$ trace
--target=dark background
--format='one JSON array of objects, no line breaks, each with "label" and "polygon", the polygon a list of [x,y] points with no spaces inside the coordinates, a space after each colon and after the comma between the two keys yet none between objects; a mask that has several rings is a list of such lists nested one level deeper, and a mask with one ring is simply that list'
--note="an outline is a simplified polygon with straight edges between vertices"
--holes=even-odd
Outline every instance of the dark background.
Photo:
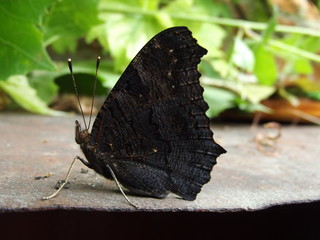
[{"label": "dark background", "polygon": [[199,212],[134,212],[130,213],[118,212],[104,212],[57,210],[53,211],[31,212],[16,213],[10,212],[0,214],[1,233],[0,238],[3,239],[142,239],[235,239],[320,239],[320,228],[319,224],[320,210],[320,202],[314,202],[312,203],[287,205],[274,207],[260,211],[250,212],[219,213]]}]

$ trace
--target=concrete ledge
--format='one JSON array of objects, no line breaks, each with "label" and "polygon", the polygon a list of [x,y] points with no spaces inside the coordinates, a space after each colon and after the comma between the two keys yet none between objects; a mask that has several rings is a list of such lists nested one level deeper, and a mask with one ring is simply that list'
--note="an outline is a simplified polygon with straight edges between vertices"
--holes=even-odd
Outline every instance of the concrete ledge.
[{"label": "concrete ledge", "polygon": [[[172,194],[162,200],[131,195],[127,193],[131,201],[140,207],[138,211],[188,211],[230,212],[242,210],[256,210],[272,206],[295,203],[301,203],[320,200],[320,126],[290,126],[282,127],[282,136],[277,143],[278,153],[272,157],[258,151],[253,139],[257,133],[264,130],[260,128],[253,130],[247,125],[232,125],[228,126],[214,125],[215,139],[229,152],[220,157],[212,172],[212,180],[205,185],[195,201],[190,202],[182,200]],[[137,211],[126,202],[113,181],[107,180],[90,170],[86,173],[81,173],[81,168],[87,168],[78,161],[71,175],[71,188],[63,191],[54,199],[44,201],[40,198],[51,194],[57,181],[63,179],[74,156],[82,154],[74,139],[74,120],[81,120],[81,116],[72,116],[61,118],[57,118],[24,114],[0,113],[0,128],[1,132],[0,141],[0,211],[4,212],[13,211],[37,211],[59,209],[118,211]],[[36,176],[44,176],[49,172],[51,177],[35,180]]]}]

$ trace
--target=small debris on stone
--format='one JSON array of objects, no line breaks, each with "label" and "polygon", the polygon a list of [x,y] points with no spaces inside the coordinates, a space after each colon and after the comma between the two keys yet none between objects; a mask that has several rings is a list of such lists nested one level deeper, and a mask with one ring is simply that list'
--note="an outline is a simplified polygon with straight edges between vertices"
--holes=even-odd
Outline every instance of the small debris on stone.
[{"label": "small debris on stone", "polygon": [[279,148],[278,150],[277,142],[281,136],[281,126],[279,123],[275,122],[271,122],[264,124],[264,128],[269,129],[274,129],[276,132],[274,134],[270,133],[266,134],[258,133],[255,138],[254,141],[255,141],[257,150],[264,154],[264,155],[271,156],[275,156],[278,152]]},{"label": "small debris on stone", "polygon": [[49,173],[46,174],[42,176],[35,176],[34,179],[37,180],[48,178],[52,175]]},{"label": "small debris on stone", "polygon": [[[56,183],[55,188],[55,189],[59,189],[61,186],[65,181],[64,180],[60,180]],[[71,185],[72,184],[68,181],[63,188],[65,189],[69,189]]]}]

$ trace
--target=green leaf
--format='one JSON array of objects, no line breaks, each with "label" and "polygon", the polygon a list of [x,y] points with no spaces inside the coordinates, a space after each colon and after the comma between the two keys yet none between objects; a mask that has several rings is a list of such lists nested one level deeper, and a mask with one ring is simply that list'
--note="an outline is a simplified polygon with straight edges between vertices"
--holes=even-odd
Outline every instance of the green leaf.
[{"label": "green leaf", "polygon": [[292,87],[286,88],[287,91],[297,96],[307,97],[312,99],[320,101],[320,82],[316,81],[313,81],[305,77],[299,77],[299,78],[295,80],[294,84],[297,85],[298,89],[294,87]]},{"label": "green leaf", "polygon": [[[169,13],[170,14],[178,13],[182,13],[188,15],[192,15],[203,14],[207,13],[207,9],[200,7],[202,6],[197,5],[195,6],[193,0],[182,0],[178,1],[172,1],[165,7],[165,11]],[[193,24],[188,20],[178,19],[180,20],[175,20],[175,24],[178,25],[188,25],[188,27],[190,23]]]},{"label": "green leaf", "polygon": [[165,28],[167,28],[175,25],[174,24],[174,23],[172,19],[166,11],[160,10],[160,12],[159,10],[155,16],[156,19],[159,23],[160,24]]},{"label": "green leaf", "polygon": [[277,9],[274,14],[272,16],[268,23],[267,27],[263,33],[262,38],[262,42],[263,44],[267,42],[272,36],[273,32],[274,32],[277,25]]},{"label": "green leaf", "polygon": [[248,72],[252,72],[254,67],[255,61],[255,59],[252,51],[251,50],[243,40],[239,37],[238,36],[235,40],[233,49],[231,57],[231,62],[237,66],[238,67]]},{"label": "green leaf", "polygon": [[193,32],[194,37],[197,39],[198,43],[204,47],[208,50],[206,57],[219,57],[223,56],[223,52],[220,49],[222,46],[226,33],[224,29],[223,29],[219,26],[214,24],[204,23],[199,26],[201,27],[195,29],[191,29]]},{"label": "green leaf", "polygon": [[319,39],[318,37],[307,36],[300,34],[291,34],[285,36],[282,41],[287,44],[289,45],[298,47],[307,51],[314,52],[314,53],[320,50]]},{"label": "green leaf", "polygon": [[132,59],[145,44],[152,37],[157,33],[165,28],[158,23],[157,16],[149,16],[143,15],[110,13],[107,11],[104,12],[105,5],[111,8],[116,6],[121,8],[130,7],[140,8],[143,7],[150,7],[155,8],[155,5],[148,5],[144,6],[145,1],[125,1],[121,2],[108,0],[110,1],[102,1],[100,6],[102,13],[99,17],[105,22],[92,30],[89,36],[92,39],[97,38],[104,48],[108,48],[112,57],[115,61],[115,71],[122,72]]},{"label": "green leaf", "polygon": [[63,37],[58,38],[54,39],[54,42],[50,44],[52,48],[56,53],[61,54],[62,54],[66,52],[74,53],[76,51],[77,47],[77,40],[75,36],[71,36],[63,35]]},{"label": "green leaf", "polygon": [[199,69],[202,74],[203,74],[202,79],[207,77],[204,76],[207,76],[211,78],[221,78],[221,74],[215,69],[213,65],[213,61],[207,62],[209,61],[201,61],[199,65]]},{"label": "green leaf", "polygon": [[223,89],[211,87],[209,86],[205,86],[204,97],[204,98],[207,102],[209,104],[209,108],[207,112],[207,113],[210,118],[218,116],[220,113],[227,109],[229,109],[235,106],[234,100],[236,99],[237,95],[229,91]]},{"label": "green leaf", "polygon": [[269,51],[265,47],[267,43],[272,37],[273,32],[274,32],[277,25],[277,13],[278,13],[277,9],[274,9],[274,14],[269,21],[267,27],[262,34],[262,38],[259,42],[255,44],[253,48],[255,59],[255,65],[253,71],[257,77],[259,82],[265,85],[273,85],[277,79],[277,72],[276,63],[273,54]]},{"label": "green leaf", "polygon": [[222,77],[226,78],[227,76],[234,75],[233,73],[236,72],[238,75],[238,70],[235,68],[231,66],[223,59],[216,59],[218,60],[214,60],[210,61],[210,63],[215,71],[219,73]]},{"label": "green leaf", "polygon": [[313,99],[319,101],[320,101],[320,92],[318,91],[319,92],[314,91],[316,92],[307,92],[305,93],[307,97],[311,98],[309,99]]},{"label": "green leaf", "polygon": [[243,84],[242,87],[241,95],[244,99],[248,99],[251,103],[256,104],[260,103],[262,100],[266,99],[272,95],[276,90],[276,87],[274,86],[266,86],[254,84]]},{"label": "green leaf", "polygon": [[309,60],[303,58],[299,58],[294,61],[293,62],[293,69],[296,73],[301,74],[312,74],[313,72],[313,68]]},{"label": "green leaf", "polygon": [[279,95],[288,101],[294,106],[298,106],[299,105],[299,101],[298,97],[290,93],[283,88],[280,88],[278,92],[279,92]]},{"label": "green leaf", "polygon": [[56,51],[61,53],[67,50],[74,50],[75,48],[76,40],[79,38],[84,38],[89,30],[100,22],[98,18],[98,0],[82,1],[65,0],[61,1],[57,1],[53,4],[51,9],[51,13],[47,15],[44,19],[45,31],[45,38],[46,44],[51,43]]},{"label": "green leaf", "polygon": [[254,50],[255,60],[254,70],[253,71],[257,77],[258,80],[261,84],[270,86],[275,84],[278,75],[276,62],[272,53],[266,50],[264,46],[259,44]]},{"label": "green leaf", "polygon": [[41,22],[42,17],[46,9],[52,1],[50,0],[28,1],[17,0],[15,1],[6,1],[2,0],[0,3],[0,62],[1,69],[0,74],[0,79],[7,79],[10,75],[23,74],[35,69],[44,70],[54,70],[54,65],[48,56],[43,45],[43,37],[40,27],[42,27]]},{"label": "green leaf", "polygon": [[47,107],[46,103],[40,99],[35,90],[30,85],[27,78],[22,75],[16,75],[11,77],[5,81],[0,81],[0,86],[7,94],[11,96],[14,101],[20,106],[26,110],[34,113],[59,116],[60,115],[64,115],[64,113],[57,111],[55,111]]},{"label": "green leaf", "polygon": [[58,87],[55,83],[55,78],[59,75],[55,72],[41,71],[34,71],[30,74],[29,78],[29,82],[30,86],[31,87],[36,90],[37,94],[41,100],[48,104],[52,102],[53,98],[57,95],[58,91]]},{"label": "green leaf", "polygon": [[45,13],[52,2],[52,0],[42,0],[32,1],[16,0],[14,1],[0,0],[0,6],[1,12],[5,14],[4,15],[14,19],[19,20],[22,22],[28,22],[36,24],[41,24],[41,19],[43,14]]},{"label": "green leaf", "polygon": [[[211,24],[195,22],[190,22],[190,20],[173,20],[170,15],[177,12],[177,8],[181,12],[197,15],[209,14],[215,5],[206,1],[201,0],[193,1],[186,0],[169,2],[160,9],[159,1],[120,1],[110,0],[108,1],[102,1],[100,7],[102,13],[100,17],[105,23],[92,29],[89,35],[90,39],[98,38],[99,42],[106,48],[110,50],[112,56],[115,61],[115,70],[119,72],[124,70],[128,63],[148,40],[163,29],[176,25],[187,25],[199,42],[201,44],[206,42],[205,48],[207,48],[210,56],[222,56],[220,48],[225,34],[225,30],[215,24]],[[109,9],[118,9],[114,12],[110,11]],[[130,13],[126,12],[130,8]],[[209,10],[208,6],[212,7]]]},{"label": "green leaf", "polygon": [[252,113],[257,111],[262,112],[271,113],[272,111],[271,109],[267,107],[262,104],[258,103],[252,103],[246,100],[238,98],[236,101],[238,108],[243,111]]},{"label": "green leaf", "polygon": [[314,92],[312,91],[320,92],[320,82],[318,81],[313,81],[307,78],[302,78],[304,77],[297,79],[295,82],[303,91],[308,92]]},{"label": "green leaf", "polygon": [[[221,41],[225,36],[225,30],[217,24],[213,24],[208,22],[203,22],[193,21],[189,19],[179,18],[174,17],[177,15],[191,16],[189,17],[194,18],[205,16],[230,16],[229,9],[225,4],[210,1],[206,0],[181,0],[177,1],[168,1],[168,4],[161,9],[169,15],[171,20],[175,26],[187,26],[193,33],[199,41],[200,45],[206,43],[205,47],[209,50],[209,56],[211,53],[214,57],[217,52],[220,52],[216,46],[221,46]],[[215,51],[210,51],[212,47]]]},{"label": "green leaf", "polygon": [[225,2],[216,1],[200,0],[194,0],[192,9],[198,8],[199,9],[198,12],[204,12],[207,14],[205,15],[213,16],[217,16],[226,17],[230,18],[232,16],[231,11],[232,11],[228,5],[229,4],[225,4]]}]

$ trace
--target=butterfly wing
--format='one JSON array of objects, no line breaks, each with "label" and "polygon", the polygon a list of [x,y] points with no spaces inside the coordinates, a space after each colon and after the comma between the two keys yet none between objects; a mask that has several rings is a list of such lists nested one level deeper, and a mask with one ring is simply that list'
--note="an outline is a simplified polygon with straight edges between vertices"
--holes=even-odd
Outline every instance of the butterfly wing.
[{"label": "butterfly wing", "polygon": [[[136,193],[162,198],[169,192],[173,192],[185,199],[193,200],[200,191],[202,186],[210,180],[210,172],[218,156],[226,151],[214,142],[209,124],[209,120],[205,113],[208,108],[207,104],[203,99],[203,89],[199,83],[200,73],[196,70],[201,58],[207,51],[199,45],[186,27],[174,27],[161,32],[148,42],[131,62],[109,95],[98,114],[93,126],[91,136],[91,144],[95,146],[96,150],[112,160],[108,163],[121,183],[130,190]],[[106,164],[106,160],[102,156],[101,164]]]}]

